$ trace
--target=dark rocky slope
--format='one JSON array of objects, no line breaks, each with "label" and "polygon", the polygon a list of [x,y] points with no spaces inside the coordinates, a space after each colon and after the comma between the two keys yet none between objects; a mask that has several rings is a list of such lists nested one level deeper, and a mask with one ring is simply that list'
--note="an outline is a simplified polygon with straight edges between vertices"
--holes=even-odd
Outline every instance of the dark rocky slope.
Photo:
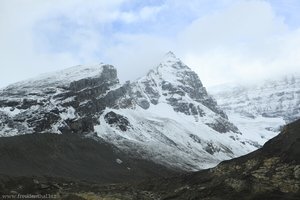
[{"label": "dark rocky slope", "polygon": [[161,199],[224,199],[300,199],[300,120],[286,126],[282,132],[276,137],[266,143],[261,149],[249,154],[238,158],[223,162],[214,168],[174,178],[157,180],[145,183],[144,186],[139,188],[141,190],[147,190],[154,191],[162,197]]},{"label": "dark rocky slope", "polygon": [[22,178],[10,179],[7,177],[2,178],[2,187],[7,184],[7,189],[11,191],[21,184],[26,185],[27,191],[43,193],[48,192],[55,194],[61,199],[161,199],[178,199],[182,200],[187,199],[200,199],[215,200],[254,199],[258,200],[279,199],[286,199],[295,200],[300,198],[300,120],[286,126],[280,135],[269,141],[260,149],[247,155],[231,160],[223,162],[214,168],[198,172],[175,176],[168,178],[152,178],[139,183],[130,183],[114,185],[106,185],[90,184],[86,182],[75,182],[58,179],[44,179],[41,183],[31,178]]},{"label": "dark rocky slope", "polygon": [[164,179],[156,180],[151,183],[145,183],[145,187],[140,188],[144,190],[151,190],[161,195],[162,199],[240,199],[300,199],[300,120],[286,126],[282,132],[276,137],[266,143],[261,149],[249,154],[238,158],[223,162],[216,167],[208,170],[169,179]]},{"label": "dark rocky slope", "polygon": [[53,134],[45,133],[43,134],[31,134],[4,138],[0,138],[0,174],[11,177],[57,177],[79,181],[86,181],[100,183],[113,183],[137,180],[152,176],[162,176],[169,175],[172,171],[162,166],[149,161],[138,159],[134,159],[127,156],[112,145],[98,139],[97,140],[87,138],[74,134]]}]

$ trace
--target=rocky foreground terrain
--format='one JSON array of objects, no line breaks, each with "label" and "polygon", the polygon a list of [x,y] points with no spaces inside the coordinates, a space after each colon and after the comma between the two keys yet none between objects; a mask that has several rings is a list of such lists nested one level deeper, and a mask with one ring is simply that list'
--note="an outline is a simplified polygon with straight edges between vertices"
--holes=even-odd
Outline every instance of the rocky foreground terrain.
[{"label": "rocky foreground terrain", "polygon": [[225,200],[244,199],[254,199],[258,200],[279,199],[295,200],[300,198],[300,119],[286,126],[280,134],[266,143],[262,148],[247,155],[220,163],[217,167],[192,173],[173,175],[169,177],[149,178],[139,182],[131,182],[116,184],[101,184],[50,177],[23,177],[1,176],[0,182],[1,194],[11,195],[22,194],[51,194],[57,199],[72,199],[76,200],[101,199],[105,200],[112,199],[116,200],[131,199],[158,199],[176,199],[180,200],[189,199]]}]

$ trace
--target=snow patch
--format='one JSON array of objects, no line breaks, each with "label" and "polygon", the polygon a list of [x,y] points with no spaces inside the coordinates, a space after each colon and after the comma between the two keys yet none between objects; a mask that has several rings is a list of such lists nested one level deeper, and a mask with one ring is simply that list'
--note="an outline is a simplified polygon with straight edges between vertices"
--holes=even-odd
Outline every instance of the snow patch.
[{"label": "snow patch", "polygon": [[74,108],[70,106],[71,107],[67,107],[66,111],[59,114],[61,118],[61,119],[65,120],[68,119],[72,119],[76,118],[76,116],[75,112],[76,112]]},{"label": "snow patch", "polygon": [[118,158],[117,157],[116,161],[118,164],[122,164],[124,162]]},{"label": "snow patch", "polygon": [[20,109],[12,107],[0,107],[0,111],[1,111],[12,117],[22,112]]}]

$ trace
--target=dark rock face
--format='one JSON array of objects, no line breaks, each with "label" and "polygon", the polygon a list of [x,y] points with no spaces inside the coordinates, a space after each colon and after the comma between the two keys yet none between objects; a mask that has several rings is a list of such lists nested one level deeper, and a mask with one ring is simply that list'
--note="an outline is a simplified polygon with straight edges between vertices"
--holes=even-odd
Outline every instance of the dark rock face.
[{"label": "dark rock face", "polygon": [[[108,66],[103,66],[103,69],[101,74],[99,77],[95,78],[82,79],[77,81],[71,82],[69,88],[71,90],[77,92],[83,89],[91,88],[95,89],[90,92],[91,93],[97,93],[101,94],[105,89],[103,86],[104,85],[108,86],[111,85],[118,83],[117,71],[111,66],[107,65]],[[100,86],[102,87],[96,88],[98,86]]]},{"label": "dark rock face", "polygon": [[36,116],[34,115],[30,118],[26,120],[27,123],[29,127],[33,127],[31,128],[36,132],[42,132],[45,130],[49,130],[51,127],[51,125],[59,120],[59,116],[56,114],[51,112],[47,112],[43,113],[41,112],[39,116]]},{"label": "dark rock face", "polygon": [[121,131],[127,131],[130,126],[130,124],[127,118],[122,116],[123,115],[115,114],[117,113],[110,111],[112,112],[108,112],[104,117],[107,123],[114,126],[118,127]]},{"label": "dark rock face", "polygon": [[[0,111],[1,124],[3,135],[8,135],[13,132],[17,134],[36,132],[45,132],[49,131],[65,133],[71,133],[86,134],[94,131],[93,127],[96,123],[101,112],[107,107],[116,108],[128,107],[132,106],[131,99],[125,96],[128,92],[128,83],[114,90],[110,88],[117,86],[119,82],[116,69],[109,65],[99,67],[100,74],[93,77],[80,78],[79,80],[70,81],[66,84],[67,79],[60,82],[55,82],[55,78],[47,78],[51,81],[43,80],[36,80],[33,85],[29,82],[28,86],[17,85],[12,85],[0,92],[1,96],[0,103],[0,108],[9,108],[13,115],[8,115]],[[5,124],[9,124],[9,127],[4,127]],[[19,111],[14,113],[17,109]]]},{"label": "dark rock face", "polygon": [[59,130],[63,133],[71,133],[84,134],[88,134],[92,132],[94,132],[94,125],[97,121],[98,120],[91,118],[93,117],[82,117],[84,118],[74,119],[67,119],[65,122],[66,125],[61,127],[60,128]]},{"label": "dark rock face", "polygon": [[213,123],[207,123],[207,125],[217,131],[217,132],[224,133],[228,132],[228,130],[232,130],[233,132],[241,134],[238,129],[238,128],[235,127],[234,124],[233,124],[226,120],[223,119],[225,118],[219,118]]}]

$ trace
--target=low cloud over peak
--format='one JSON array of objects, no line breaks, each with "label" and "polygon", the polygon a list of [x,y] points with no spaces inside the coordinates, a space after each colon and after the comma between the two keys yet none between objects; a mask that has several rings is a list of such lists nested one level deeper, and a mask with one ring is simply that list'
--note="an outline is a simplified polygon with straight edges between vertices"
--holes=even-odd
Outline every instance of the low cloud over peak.
[{"label": "low cloud over peak", "polygon": [[28,78],[38,74],[63,68],[78,64],[103,62],[115,65],[118,69],[121,80],[135,79],[142,75],[160,61],[165,52],[173,50],[179,58],[197,72],[204,84],[209,86],[234,81],[254,81],[287,73],[299,72],[300,35],[299,22],[300,15],[294,11],[300,8],[300,4],[297,0],[285,1],[269,1],[265,0],[245,1],[198,1],[194,0],[186,2],[177,0],[153,1],[119,0],[107,1],[85,1],[81,0],[71,1],[26,1],[4,0],[0,2],[0,24],[1,28],[0,37],[1,70],[0,87],[16,81]]}]

